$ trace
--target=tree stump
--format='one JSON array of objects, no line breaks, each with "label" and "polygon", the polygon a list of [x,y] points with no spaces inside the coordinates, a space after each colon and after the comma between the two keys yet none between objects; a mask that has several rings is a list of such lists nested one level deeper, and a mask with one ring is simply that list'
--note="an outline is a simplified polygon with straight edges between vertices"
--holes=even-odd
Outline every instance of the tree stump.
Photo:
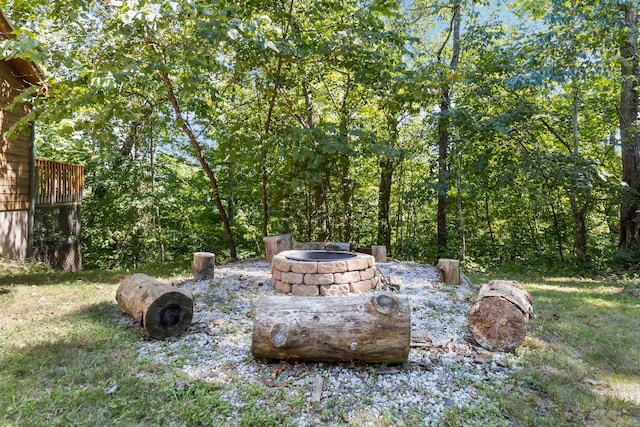
[{"label": "tree stump", "polygon": [[194,254],[192,263],[191,267],[195,281],[201,280],[214,279],[215,261],[215,254],[208,252],[196,252]]},{"label": "tree stump", "polygon": [[436,266],[441,282],[442,281],[449,284],[459,284],[460,282],[459,261],[454,259],[439,259]]},{"label": "tree stump", "polygon": [[271,263],[274,255],[283,251],[287,250],[291,250],[293,247],[293,238],[291,234],[281,234],[277,235],[269,236],[262,237],[265,245],[265,256],[267,262]]},{"label": "tree stump", "polygon": [[333,362],[361,361],[369,363],[403,363],[407,361],[410,342],[410,306],[406,297],[383,292],[360,296],[329,297],[273,296],[261,297],[256,306],[252,340],[252,353],[256,359],[291,359],[308,361]]},{"label": "tree stump", "polygon": [[387,259],[386,246],[382,245],[377,245],[379,246],[372,246],[371,250],[371,254],[374,256],[376,263],[386,263]]},{"label": "tree stump", "polygon": [[116,299],[118,303],[146,332],[151,338],[162,339],[178,335],[184,332],[191,323],[193,312],[193,300],[191,292],[180,288],[176,288],[158,281],[144,274],[135,274],[122,281],[117,290]]},{"label": "tree stump", "polygon": [[476,342],[486,349],[493,351],[511,351],[520,346],[526,337],[527,327],[532,311],[532,300],[530,295],[518,282],[495,280],[483,285],[479,291],[477,299],[470,309],[468,316],[468,324],[471,333]]}]

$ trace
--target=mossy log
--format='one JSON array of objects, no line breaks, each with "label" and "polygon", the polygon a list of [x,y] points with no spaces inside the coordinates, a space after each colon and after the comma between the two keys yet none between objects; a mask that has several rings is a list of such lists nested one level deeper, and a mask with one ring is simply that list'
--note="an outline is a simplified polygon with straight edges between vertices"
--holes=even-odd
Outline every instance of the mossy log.
[{"label": "mossy log", "polygon": [[252,353],[256,359],[289,359],[309,361],[332,362],[360,361],[370,363],[405,363],[408,357],[410,342],[410,306],[406,297],[383,292],[358,296],[330,297],[272,296],[261,297],[256,305],[252,341]]},{"label": "mossy log", "polygon": [[482,286],[475,301],[468,314],[468,323],[470,331],[475,341],[486,349],[494,351],[512,351],[521,345],[526,336],[528,323],[532,313],[532,300],[530,295],[518,282],[510,281],[494,280]]},{"label": "mossy log", "polygon": [[116,299],[118,303],[146,332],[151,338],[162,339],[182,334],[191,323],[193,315],[193,299],[190,291],[165,284],[143,274],[135,274],[121,281],[116,293]]}]

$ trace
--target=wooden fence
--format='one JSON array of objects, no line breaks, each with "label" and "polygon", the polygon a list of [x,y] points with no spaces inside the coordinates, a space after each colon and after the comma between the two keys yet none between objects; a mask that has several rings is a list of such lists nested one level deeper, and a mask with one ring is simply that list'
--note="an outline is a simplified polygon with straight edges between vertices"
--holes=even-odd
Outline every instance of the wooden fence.
[{"label": "wooden fence", "polygon": [[71,164],[40,159],[35,159],[35,175],[36,205],[50,205],[74,203],[78,203],[82,201],[83,188],[84,184],[84,169],[82,165]]}]

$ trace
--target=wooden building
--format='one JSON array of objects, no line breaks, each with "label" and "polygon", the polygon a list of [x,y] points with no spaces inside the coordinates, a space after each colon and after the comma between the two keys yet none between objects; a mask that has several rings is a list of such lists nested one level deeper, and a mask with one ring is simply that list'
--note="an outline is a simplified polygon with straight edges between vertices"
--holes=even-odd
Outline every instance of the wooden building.
[{"label": "wooden building", "polygon": [[[13,105],[16,96],[31,87],[37,87],[42,94],[46,91],[43,74],[38,65],[19,58],[0,59],[0,258],[20,260],[33,256],[37,260],[47,262],[64,269],[75,270],[81,268],[80,253],[80,208],[83,186],[83,166],[35,159],[33,123],[22,127],[16,132],[7,133],[18,121],[30,113],[31,105],[27,102],[17,106]],[[14,29],[4,14],[0,10],[0,41],[14,37]],[[55,218],[54,226],[49,218]]]}]

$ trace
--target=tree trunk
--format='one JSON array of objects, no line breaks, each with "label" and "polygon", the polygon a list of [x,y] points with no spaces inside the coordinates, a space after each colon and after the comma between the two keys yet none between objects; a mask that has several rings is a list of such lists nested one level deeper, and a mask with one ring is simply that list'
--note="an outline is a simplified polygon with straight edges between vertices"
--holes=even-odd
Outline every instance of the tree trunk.
[{"label": "tree trunk", "polygon": [[622,79],[619,114],[622,154],[623,181],[626,185],[620,209],[620,235],[619,250],[624,251],[630,251],[638,248],[638,234],[640,227],[640,219],[638,212],[640,205],[639,193],[640,189],[640,133],[637,128],[638,108],[638,95],[636,87],[639,77],[638,43],[637,28],[637,9],[635,0],[629,0],[622,5],[626,30],[620,46],[621,61],[621,75]]},{"label": "tree trunk", "polygon": [[[378,208],[378,236],[377,241],[379,245],[383,245],[390,248],[391,246],[391,229],[390,212],[391,194],[393,174],[397,161],[388,154],[379,161],[380,172]],[[389,130],[390,138],[389,149],[396,149],[399,136],[398,129],[398,120],[395,116],[387,115],[387,125]]]},{"label": "tree trunk", "polygon": [[[449,116],[451,104],[450,94],[450,85],[447,77],[444,77],[443,86],[440,102],[440,111],[438,119],[438,182],[437,219],[437,246],[438,256],[443,255],[447,249],[447,195],[450,187],[449,180],[448,155],[449,135]],[[453,13],[450,26],[449,34],[437,54],[438,61],[442,61],[442,52],[452,35],[452,54],[449,66],[451,70],[457,70],[460,51],[460,4],[458,0],[453,3]]]},{"label": "tree trunk", "polygon": [[461,149],[457,155],[457,198],[458,218],[460,233],[460,245],[461,243],[460,257],[463,262],[466,258],[466,238],[464,216],[463,208],[462,203],[462,185],[461,154]]},{"label": "tree trunk", "polygon": [[391,233],[390,210],[391,189],[394,166],[394,160],[385,157],[380,163],[379,199],[378,202],[378,236],[377,240],[379,244],[389,247],[391,246]]},{"label": "tree trunk", "polygon": [[337,362],[361,361],[369,363],[405,363],[408,357],[410,341],[410,309],[407,297],[384,292],[357,296],[330,297],[270,296],[260,298],[256,306],[252,342],[252,353],[256,359],[291,359],[308,361]]},{"label": "tree trunk", "polygon": [[478,294],[477,300],[471,307],[468,314],[468,323],[470,331],[475,341],[483,347],[492,351],[511,351],[520,346],[526,337],[527,327],[532,311],[532,300],[528,292],[518,283],[514,281],[506,281],[494,280],[482,286]]},{"label": "tree trunk", "polygon": [[200,164],[209,180],[215,204],[223,224],[224,229],[225,239],[230,251],[230,259],[236,260],[237,256],[234,238],[233,237],[229,220],[219,194],[219,187],[214,173],[205,158],[197,138],[182,115],[177,98],[173,89],[172,83],[167,72],[162,70],[161,75],[165,84],[168,96],[174,111],[175,119],[187,137],[196,155]]},{"label": "tree trunk", "polygon": [[193,312],[193,301],[191,292],[180,288],[176,288],[158,281],[144,274],[135,274],[121,281],[116,293],[116,299],[118,303],[138,324],[142,326],[149,336],[156,339],[162,339],[179,335],[184,332],[191,323]]}]

